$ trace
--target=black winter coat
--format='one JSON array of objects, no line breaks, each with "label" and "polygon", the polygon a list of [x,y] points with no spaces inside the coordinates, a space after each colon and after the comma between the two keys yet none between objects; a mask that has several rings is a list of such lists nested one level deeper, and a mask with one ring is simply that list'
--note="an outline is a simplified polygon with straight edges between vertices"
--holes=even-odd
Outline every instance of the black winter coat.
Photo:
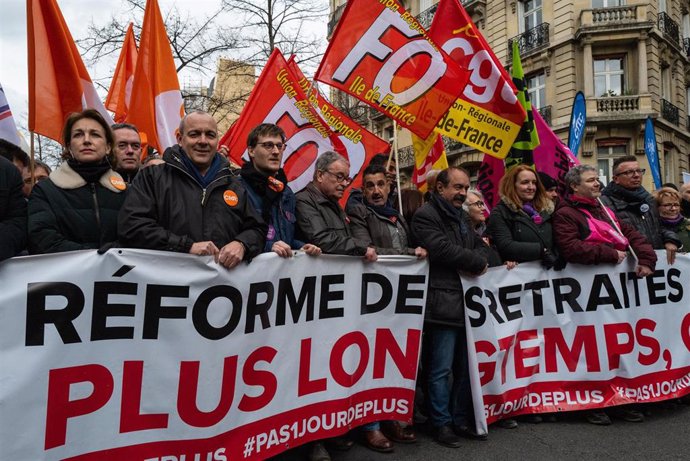
[{"label": "black winter coat", "polygon": [[320,247],[325,254],[335,254],[359,256],[365,255],[370,242],[354,238],[350,230],[347,217],[338,203],[329,199],[319,191],[313,183],[309,183],[306,187],[296,194],[297,202],[296,207],[298,231],[298,237],[302,240]]},{"label": "black winter coat", "polygon": [[[386,217],[378,214],[370,208],[361,203],[357,203],[350,206],[348,203],[348,215],[350,218],[350,226],[353,236],[358,239],[369,243],[375,246],[377,254],[382,255],[415,255],[415,248],[411,248],[410,237],[410,232],[407,224],[403,217],[399,216],[395,223]],[[392,235],[391,230],[397,234],[397,238],[400,243],[400,248],[395,248]]]},{"label": "black winter coat", "polygon": [[472,275],[479,275],[488,266],[491,250],[472,229],[468,215],[459,209],[462,225],[457,220],[457,215],[453,215],[441,203],[442,198],[432,193],[430,200],[417,210],[412,221],[412,231],[415,242],[427,249],[430,263],[430,276],[427,297],[426,319],[428,322],[455,326],[464,326],[464,307],[463,292],[459,272]]},{"label": "black winter coat", "polygon": [[[29,198],[28,205],[29,253],[34,254],[53,253],[87,249],[96,249],[117,240],[117,217],[126,195],[124,182],[119,174],[111,170],[102,175],[98,182],[89,184],[64,161],[58,168],[50,174],[49,179],[36,184]],[[123,190],[117,189],[116,184]]]},{"label": "black winter coat", "polygon": [[552,230],[552,218],[553,206],[541,212],[542,224],[537,224],[523,211],[518,209],[517,205],[502,199],[492,210],[488,222],[487,232],[493,245],[500,255],[503,261],[509,261],[524,262],[541,260],[545,248],[555,254]]},{"label": "black winter coat", "polygon": [[[635,200],[627,199],[622,196],[622,188],[615,183],[610,183],[602,192],[601,201],[614,212],[617,218],[622,222],[630,225],[644,236],[654,249],[664,249],[664,243],[673,243],[680,248],[682,243],[678,237],[672,230],[663,228],[660,224],[655,200],[648,192],[644,200]],[[646,211],[642,211],[643,207]]]},{"label": "black winter coat", "polygon": [[164,157],[166,163],[142,169],[134,179],[129,195],[122,208],[118,223],[120,242],[130,247],[172,251],[188,253],[194,242],[212,241],[219,249],[232,241],[240,241],[245,247],[244,259],[249,261],[263,250],[267,227],[249,201],[246,191],[237,178],[229,171],[227,159],[221,158],[222,166],[215,178],[205,189],[184,167],[181,158],[183,154],[178,145],[166,150]]},{"label": "black winter coat", "polygon": [[10,258],[18,254],[25,248],[27,239],[27,205],[22,192],[23,181],[18,169],[7,159],[0,157],[0,261]]}]

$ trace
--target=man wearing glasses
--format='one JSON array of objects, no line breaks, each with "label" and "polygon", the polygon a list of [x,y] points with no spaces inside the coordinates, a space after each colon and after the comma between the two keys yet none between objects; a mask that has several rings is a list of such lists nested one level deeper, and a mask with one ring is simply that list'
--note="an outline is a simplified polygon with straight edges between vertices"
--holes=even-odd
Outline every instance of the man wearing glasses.
[{"label": "man wearing glasses", "polygon": [[293,255],[293,250],[300,249],[313,256],[320,254],[321,250],[318,246],[300,241],[295,238],[296,209],[296,201],[294,193],[287,184],[288,181],[281,166],[283,153],[286,147],[286,136],[284,132],[279,126],[265,123],[257,126],[249,133],[247,143],[248,147],[249,161],[245,162],[240,171],[240,181],[244,185],[251,203],[257,212],[269,226],[263,252],[274,252],[280,256],[286,258]]},{"label": "man wearing glasses", "polygon": [[299,232],[303,239],[320,247],[323,253],[362,256],[368,261],[376,261],[377,254],[373,246],[369,246],[368,242],[353,237],[349,227],[349,220],[338,202],[342,197],[345,190],[352,180],[349,176],[350,165],[345,158],[335,152],[327,151],[320,155],[315,163],[315,169],[312,181],[301,191],[296,194],[297,200],[297,220]]},{"label": "man wearing glasses", "polygon": [[642,185],[642,180],[646,170],[641,168],[635,156],[624,156],[615,160],[613,164],[613,175],[612,180],[602,192],[601,201],[614,211],[618,219],[629,224],[645,236],[654,249],[666,249],[668,262],[673,263],[677,251],[682,245],[677,235],[673,232],[660,226],[657,207],[654,198]]},{"label": "man wearing glasses", "polygon": [[121,175],[128,185],[131,183],[141,167],[141,160],[142,146],[139,131],[134,125],[126,123],[118,123],[111,126],[114,136],[113,163],[112,168]]}]

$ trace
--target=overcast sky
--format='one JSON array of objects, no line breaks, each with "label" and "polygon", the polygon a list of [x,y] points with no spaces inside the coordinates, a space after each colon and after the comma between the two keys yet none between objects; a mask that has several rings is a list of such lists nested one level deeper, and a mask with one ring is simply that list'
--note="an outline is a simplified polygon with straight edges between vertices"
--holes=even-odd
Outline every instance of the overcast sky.
[{"label": "overcast sky", "polygon": [[[17,124],[26,125],[28,101],[27,35],[26,0],[0,0],[0,82],[4,89]],[[68,27],[75,40],[84,37],[91,22],[101,25],[107,23],[111,16],[118,15],[121,10],[125,9],[121,0],[57,0]],[[188,12],[201,19],[205,13],[211,13],[219,4],[221,0],[158,0],[163,17],[175,4],[182,13]],[[117,57],[112,61],[94,68],[87,65],[92,81],[109,76],[115,64]],[[325,36],[326,22],[325,18],[320,28]],[[185,76],[181,74],[179,83],[183,84]],[[212,76],[208,76],[203,83],[208,84]]]}]

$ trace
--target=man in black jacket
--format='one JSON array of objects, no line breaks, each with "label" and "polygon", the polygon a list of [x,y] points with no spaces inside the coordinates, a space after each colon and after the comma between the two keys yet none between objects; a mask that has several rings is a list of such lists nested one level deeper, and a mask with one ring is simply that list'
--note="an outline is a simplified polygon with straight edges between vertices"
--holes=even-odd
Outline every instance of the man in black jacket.
[{"label": "man in black jacket", "polygon": [[296,207],[298,228],[301,239],[317,246],[326,254],[334,254],[362,256],[369,261],[376,261],[377,254],[373,246],[369,246],[369,242],[354,238],[349,227],[349,220],[342,209],[338,202],[342,197],[345,189],[351,182],[349,175],[349,164],[346,159],[335,152],[328,151],[320,155],[316,162],[313,180],[302,190],[296,194],[297,202]]},{"label": "man in black jacket", "polygon": [[142,144],[140,135],[138,129],[134,125],[126,123],[118,123],[111,126],[114,137],[113,162],[113,169],[121,175],[127,184],[131,184],[141,167]]},{"label": "man in black jacket", "polygon": [[[436,431],[436,439],[439,444],[453,448],[461,446],[459,436],[478,437],[472,430],[473,416],[465,330],[463,293],[459,273],[472,276],[482,275],[487,269],[491,250],[472,229],[467,213],[462,209],[470,184],[469,174],[461,168],[451,167],[438,174],[435,190],[428,201],[415,213],[412,223],[412,230],[415,242],[427,249],[430,262],[430,274],[427,298],[425,335],[429,335],[428,372],[428,397],[430,405],[430,419]],[[450,386],[451,373],[453,379],[452,390]]]},{"label": "man in black jacket", "polygon": [[607,206],[613,210],[619,220],[630,225],[643,234],[654,249],[666,249],[668,262],[672,264],[675,259],[676,252],[682,245],[677,235],[672,230],[661,228],[655,200],[652,196],[642,185],[642,179],[646,171],[641,168],[635,156],[625,156],[616,159],[613,164],[613,175],[612,180],[602,192],[601,201]]},{"label": "man in black jacket", "polygon": [[7,159],[0,157],[0,261],[16,256],[25,248],[27,240],[27,205],[22,193],[23,182],[18,169]]},{"label": "man in black jacket", "polygon": [[266,225],[250,204],[246,192],[237,179],[229,170],[227,160],[216,151],[218,143],[217,124],[209,114],[199,111],[188,114],[182,119],[177,137],[178,144],[166,150],[164,157],[165,163],[141,170],[135,179],[128,196],[120,212],[118,227],[121,244],[134,247],[183,252],[199,255],[213,255],[218,263],[228,268],[236,266],[243,260],[248,261],[262,251],[267,230]]}]

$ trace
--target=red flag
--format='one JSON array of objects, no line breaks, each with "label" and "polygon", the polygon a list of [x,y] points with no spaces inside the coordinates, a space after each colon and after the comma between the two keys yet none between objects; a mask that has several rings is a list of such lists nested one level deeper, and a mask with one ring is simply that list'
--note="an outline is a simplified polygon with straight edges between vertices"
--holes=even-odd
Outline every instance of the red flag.
[{"label": "red flag", "polygon": [[394,119],[401,125],[423,138],[427,138],[441,118],[461,93],[470,74],[455,63],[429,39],[421,24],[395,0],[378,1],[364,0],[350,0],[347,5],[316,74],[316,79],[329,84],[352,95]]},{"label": "red flag", "polygon": [[[304,75],[292,56],[288,61],[288,65],[293,74],[297,78],[299,86],[305,94],[309,95],[309,101],[319,112],[321,116],[342,141],[351,163],[351,174],[354,179],[351,188],[361,188],[362,176],[358,173],[368,165],[372,157],[379,153],[388,153],[390,149],[390,144],[372,133],[347,116],[326,100]],[[363,157],[361,169],[355,172],[352,168],[352,163],[360,164],[359,160],[353,162],[353,159],[359,159]]]},{"label": "red flag", "polygon": [[119,123],[125,120],[131,96],[133,82],[138,52],[133,31],[133,24],[130,23],[126,33],[124,42],[106,100],[105,104],[106,108],[113,112],[115,121]]},{"label": "red flag", "polygon": [[147,0],[133,84],[131,100],[126,121],[137,126],[139,130],[147,133],[149,145],[153,146],[160,152],[176,143],[175,134],[184,111],[180,89],[170,44],[158,5],[157,0]]},{"label": "red flag", "polygon": [[27,0],[28,52],[29,82],[29,130],[59,141],[63,125],[68,114],[90,108],[98,110],[104,117],[108,123],[112,123],[112,119],[101,102],[58,6],[54,0]]},{"label": "red flag", "polygon": [[437,132],[499,158],[506,157],[523,124],[526,114],[516,95],[517,91],[511,79],[476,26],[472,21],[458,0],[440,0],[429,33],[430,37],[462,67],[470,70],[469,81],[457,100],[439,123]]},{"label": "red flag", "polygon": [[296,191],[304,187],[313,178],[314,162],[320,153],[330,150],[335,151],[348,158],[351,166],[351,174],[359,171],[364,165],[365,155],[362,149],[352,151],[357,154],[350,157],[347,146],[353,143],[341,134],[335,133],[321,117],[318,112],[307,100],[306,95],[299,85],[299,80],[292,72],[285,59],[278,49],[274,49],[237,121],[220,142],[230,149],[230,160],[241,165],[244,159],[248,159],[246,143],[249,131],[261,123],[275,123],[285,131],[287,138],[287,146],[283,159],[283,167],[291,187]]}]

